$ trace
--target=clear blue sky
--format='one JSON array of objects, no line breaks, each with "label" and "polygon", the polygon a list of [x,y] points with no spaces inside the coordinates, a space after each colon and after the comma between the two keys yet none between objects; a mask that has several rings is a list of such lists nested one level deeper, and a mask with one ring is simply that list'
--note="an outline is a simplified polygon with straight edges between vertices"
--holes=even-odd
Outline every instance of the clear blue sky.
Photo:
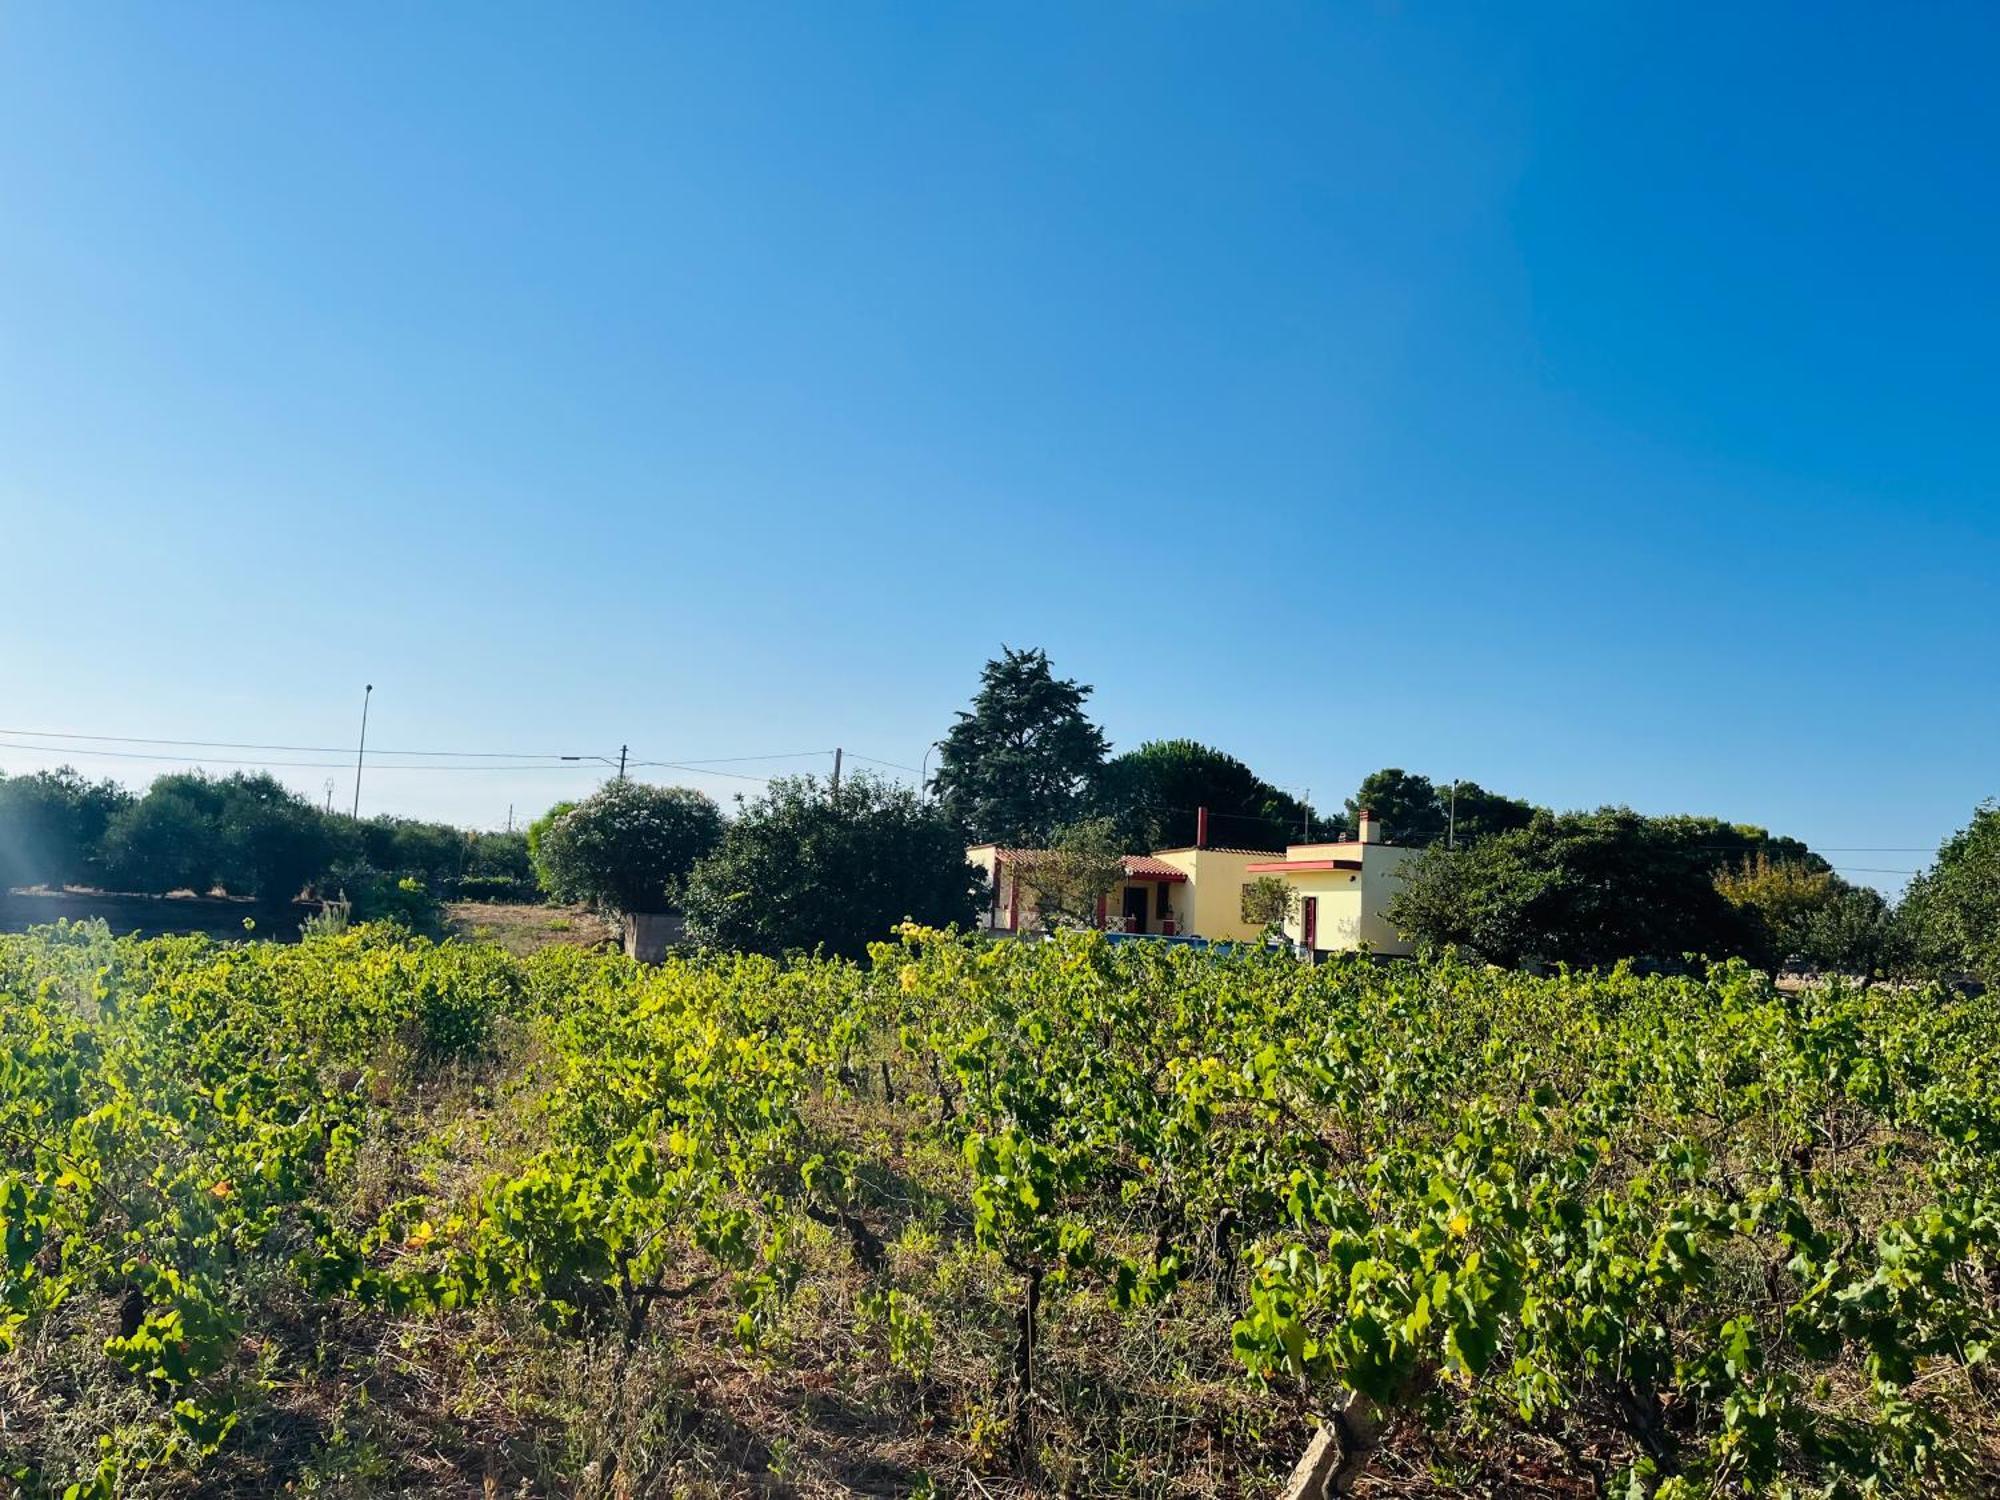
[{"label": "clear blue sky", "polygon": [[[0,719],[10,728],[315,745],[351,742],[362,683],[373,681],[379,746],[716,757],[834,746],[915,765],[1000,642],[1041,646],[1084,681],[1114,742],[1195,735],[1332,804],[1369,768],[1394,763],[1550,802],[1712,812],[1836,847],[1932,845],[2000,787],[1995,602],[2000,225],[1991,7],[1451,6],[1403,5],[11,6],[0,19]],[[492,824],[590,780],[563,772],[371,773],[363,807]],[[63,760],[143,782],[151,763],[0,750],[10,770]],[[1921,855],[1840,853],[1838,864],[1905,870]],[[312,794],[344,773],[303,765],[284,774]]]}]

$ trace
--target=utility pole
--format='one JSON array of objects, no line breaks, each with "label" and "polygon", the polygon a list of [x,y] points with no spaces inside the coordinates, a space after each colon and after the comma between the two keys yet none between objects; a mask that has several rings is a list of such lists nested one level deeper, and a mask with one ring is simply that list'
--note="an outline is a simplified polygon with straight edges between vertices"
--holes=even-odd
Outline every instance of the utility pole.
[{"label": "utility pole", "polygon": [[840,784],[843,750],[837,746],[834,753],[831,787],[832,798],[837,799]]},{"label": "utility pole", "polygon": [[1455,850],[1455,814],[1456,792],[1458,781],[1455,777],[1451,784],[1448,808],[1448,851]]},{"label": "utility pole", "polygon": [[372,683],[365,686],[364,705],[357,751],[357,760],[352,815],[358,821],[359,803],[369,703],[372,697]]},{"label": "utility pole", "polygon": [[1302,808],[1302,820],[1304,832],[1304,842],[1311,844],[1311,807],[1310,803],[1311,789],[1307,786],[1303,789]]},{"label": "utility pole", "polygon": [[513,816],[514,808],[511,802],[508,807],[506,826],[506,832],[510,835],[513,830]]},{"label": "utility pole", "polygon": [[626,778],[626,766],[629,746],[621,744],[618,771],[618,778],[622,783]]}]

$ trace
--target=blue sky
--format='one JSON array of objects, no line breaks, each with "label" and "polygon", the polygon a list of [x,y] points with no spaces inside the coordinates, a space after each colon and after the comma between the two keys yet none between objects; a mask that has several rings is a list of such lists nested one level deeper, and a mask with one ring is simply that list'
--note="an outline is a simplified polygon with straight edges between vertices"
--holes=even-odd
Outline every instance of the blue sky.
[{"label": "blue sky", "polygon": [[[1085,682],[1115,744],[1191,734],[1330,804],[1370,768],[1394,763],[1550,802],[1712,812],[1803,836],[1884,885],[2000,788],[1994,682],[2000,210],[1990,8],[1336,5],[546,7],[542,5],[11,7],[0,21],[0,716],[6,728],[315,746],[349,743],[364,681],[378,746],[705,758],[832,747],[915,765],[999,644],[1040,645]],[[370,773],[363,807],[491,825],[590,782],[577,770]],[[138,782],[163,764],[0,748],[9,770],[65,760]],[[755,782],[651,771],[723,794]],[[283,767],[311,794],[345,771]]]}]

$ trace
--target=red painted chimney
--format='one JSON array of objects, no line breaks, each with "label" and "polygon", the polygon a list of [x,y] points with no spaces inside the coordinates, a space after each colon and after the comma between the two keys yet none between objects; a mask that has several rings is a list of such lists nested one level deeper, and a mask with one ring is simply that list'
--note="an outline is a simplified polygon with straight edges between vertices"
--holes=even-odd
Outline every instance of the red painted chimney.
[{"label": "red painted chimney", "polygon": [[1205,805],[1197,808],[1197,826],[1195,838],[1195,848],[1204,849],[1208,846],[1209,812]]}]

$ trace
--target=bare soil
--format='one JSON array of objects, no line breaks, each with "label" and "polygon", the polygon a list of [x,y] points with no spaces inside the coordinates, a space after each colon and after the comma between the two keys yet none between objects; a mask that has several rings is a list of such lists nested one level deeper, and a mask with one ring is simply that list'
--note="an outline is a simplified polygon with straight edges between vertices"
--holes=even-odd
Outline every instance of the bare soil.
[{"label": "bare soil", "polygon": [[586,907],[522,904],[460,902],[445,905],[446,930],[450,935],[491,942],[520,957],[547,947],[565,945],[591,949],[618,945],[621,936],[614,925]]}]

